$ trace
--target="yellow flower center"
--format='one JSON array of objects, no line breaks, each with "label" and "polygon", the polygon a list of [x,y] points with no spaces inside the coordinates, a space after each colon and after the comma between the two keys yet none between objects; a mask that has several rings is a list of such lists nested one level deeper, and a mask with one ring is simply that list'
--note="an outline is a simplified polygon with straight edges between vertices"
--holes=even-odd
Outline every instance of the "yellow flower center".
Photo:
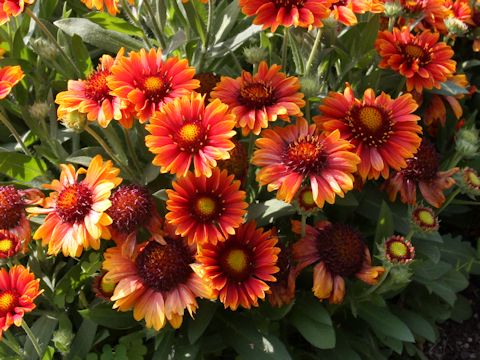
[{"label": "yellow flower center", "polygon": [[150,76],[145,79],[143,84],[145,89],[150,92],[155,92],[163,89],[164,85],[164,83],[160,77],[156,76]]},{"label": "yellow flower center", "polygon": [[410,56],[416,58],[420,58],[424,56],[424,50],[419,46],[410,44],[405,47],[405,52]]},{"label": "yellow flower center", "polygon": [[241,273],[245,271],[247,267],[248,263],[248,258],[246,253],[242,250],[238,249],[234,249],[229,252],[226,258],[226,261],[231,270],[235,271],[233,272]]},{"label": "yellow flower center", "polygon": [[420,220],[422,223],[427,225],[432,226],[435,224],[435,219],[431,212],[430,212],[426,210],[420,210],[417,215]]},{"label": "yellow flower center", "polygon": [[6,313],[12,311],[15,306],[16,298],[13,293],[9,292],[4,292],[0,294],[0,313]]},{"label": "yellow flower center", "polygon": [[7,252],[12,249],[13,245],[13,241],[10,239],[4,239],[0,240],[0,252]]},{"label": "yellow flower center", "polygon": [[383,117],[380,111],[376,107],[365,106],[360,109],[359,114],[359,119],[362,124],[368,129],[373,132],[377,131],[382,125],[383,121]]},{"label": "yellow flower center", "polygon": [[192,143],[196,141],[200,135],[201,134],[201,130],[199,126],[195,124],[191,123],[183,125],[179,131],[179,137],[185,142]]},{"label": "yellow flower center", "polygon": [[201,197],[197,200],[196,204],[196,208],[199,213],[204,216],[209,216],[213,214],[215,212],[216,208],[216,203],[212,198],[208,197]]},{"label": "yellow flower center", "polygon": [[113,294],[114,291],[116,286],[116,283],[112,282],[107,282],[105,279],[105,277],[102,277],[100,285],[101,291],[105,294]]},{"label": "yellow flower center", "polygon": [[408,254],[408,248],[406,244],[402,242],[396,241],[395,241],[391,243],[389,249],[391,254],[395,256],[395,257],[402,258],[406,257]]},{"label": "yellow flower center", "polygon": [[314,204],[314,200],[312,191],[311,190],[307,190],[303,192],[302,197],[302,201],[305,205],[309,205],[310,206]]},{"label": "yellow flower center", "polygon": [[471,184],[476,187],[479,187],[480,185],[480,179],[474,172],[470,171],[469,173],[468,171],[468,179]]}]

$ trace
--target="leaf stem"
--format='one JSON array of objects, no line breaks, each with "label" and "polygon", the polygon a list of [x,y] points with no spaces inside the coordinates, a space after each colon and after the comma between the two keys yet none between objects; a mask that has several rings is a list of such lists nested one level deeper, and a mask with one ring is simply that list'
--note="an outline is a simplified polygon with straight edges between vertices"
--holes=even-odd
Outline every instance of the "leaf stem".
[{"label": "leaf stem", "polygon": [[308,75],[318,49],[321,43],[322,30],[319,27],[317,30],[317,34],[306,64],[305,67],[305,75]]},{"label": "leaf stem", "polygon": [[8,119],[3,113],[4,112],[0,111],[0,122],[4,124],[12,134],[15,139],[17,142],[21,147],[24,153],[28,156],[32,157],[32,154],[25,144],[21,138],[21,137],[15,128]]},{"label": "leaf stem", "polygon": [[437,216],[444,210],[447,208],[447,207],[455,198],[461,191],[460,187],[459,189],[458,187],[457,189],[450,193],[448,197],[442,206],[437,212]]},{"label": "leaf stem", "polygon": [[42,352],[39,344],[38,341],[33,333],[25,320],[22,320],[22,325],[21,325],[25,332],[27,336],[30,340],[35,350],[38,355],[39,359],[42,359]]},{"label": "leaf stem", "polygon": [[72,67],[77,74],[78,78],[82,78],[83,76],[82,72],[80,70],[70,57],[67,55],[63,49],[58,43],[56,39],[53,35],[37,16],[27,7],[25,11],[30,18],[34,21],[45,35],[46,35],[59,51],[65,59]]}]

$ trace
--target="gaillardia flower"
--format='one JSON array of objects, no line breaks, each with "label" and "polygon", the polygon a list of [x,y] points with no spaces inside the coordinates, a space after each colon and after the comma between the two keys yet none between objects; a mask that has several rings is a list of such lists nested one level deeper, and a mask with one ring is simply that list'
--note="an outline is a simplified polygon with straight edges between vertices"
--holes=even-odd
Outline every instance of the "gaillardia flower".
[{"label": "gaillardia flower", "polygon": [[249,165],[249,160],[246,147],[245,147],[244,143],[237,141],[234,137],[231,140],[235,147],[230,151],[230,158],[225,160],[218,161],[217,164],[218,168],[225,170],[230,174],[234,175],[236,179],[240,180],[243,184],[246,179],[248,169]]},{"label": "gaillardia flower", "polygon": [[224,241],[229,235],[233,235],[242,222],[248,205],[245,201],[246,193],[239,190],[241,181],[235,180],[233,175],[228,176],[227,171],[215,168],[210,179],[203,175],[199,177],[190,172],[183,178],[178,179],[172,183],[174,190],[167,190],[168,199],[166,203],[168,212],[165,217],[168,222],[176,227],[175,234],[187,237],[190,244],[195,243],[199,244],[208,243],[215,244],[219,241]]},{"label": "gaillardia flower", "polygon": [[33,4],[35,0],[0,0],[0,25],[2,25],[9,21],[11,16],[15,17],[21,14],[24,10],[26,6]]},{"label": "gaillardia flower", "polygon": [[9,231],[0,230],[0,259],[10,258],[15,255],[21,250],[22,244],[20,240],[17,236],[13,234],[8,232]]},{"label": "gaillardia flower", "polygon": [[[361,234],[351,226],[338,223],[333,224],[327,221],[319,222],[315,227],[306,225],[306,236],[293,245],[293,255],[298,264],[298,272],[311,264],[315,264],[313,272],[313,294],[320,299],[328,299],[330,303],[338,304],[343,301],[345,293],[345,282],[344,278],[354,276],[367,283],[373,285],[377,283],[379,278],[384,273],[384,268],[380,266],[371,267],[371,257],[368,248],[363,242]],[[298,233],[300,226],[293,221],[293,230]]]},{"label": "gaillardia flower", "polygon": [[156,155],[152,163],[160,168],[161,173],[169,172],[181,176],[185,176],[193,163],[194,171],[196,176],[204,175],[208,177],[212,174],[212,168],[217,167],[217,161],[230,158],[229,151],[235,146],[230,139],[234,136],[235,117],[228,113],[228,107],[218,100],[212,102],[205,106],[204,99],[200,94],[194,93],[190,95],[178,98],[165,105],[150,119],[150,123],[145,127],[151,134],[146,136],[145,142],[150,151]]},{"label": "gaillardia flower", "polygon": [[263,29],[271,28],[271,32],[275,32],[278,26],[282,25],[286,27],[297,26],[308,28],[313,27],[321,27],[323,25],[321,20],[329,16],[329,7],[333,0],[244,0],[240,0],[240,6],[244,14],[248,16],[256,16],[252,23],[262,25]]},{"label": "gaillardia flower", "polygon": [[111,75],[107,77],[107,84],[111,90],[111,94],[120,98],[133,106],[137,116],[141,123],[145,123],[162,105],[178,97],[188,94],[199,86],[199,81],[194,79],[195,71],[193,67],[189,67],[187,59],[168,58],[164,61],[162,58],[162,51],[153,49],[147,52],[144,48],[139,52],[131,51],[127,57],[122,57],[111,69]]},{"label": "gaillardia flower", "polygon": [[451,176],[460,169],[456,168],[441,172],[439,170],[439,156],[433,144],[428,139],[424,138],[417,152],[413,158],[407,160],[407,167],[393,175],[383,186],[386,190],[391,201],[395,201],[398,193],[400,193],[402,203],[413,204],[417,203],[416,190],[417,184],[425,200],[431,205],[438,208],[442,205],[445,200],[445,196],[442,191],[449,188],[456,182]]},{"label": "gaillardia flower", "polygon": [[400,29],[394,27],[393,32],[385,31],[379,33],[375,45],[377,51],[382,58],[379,67],[384,68],[390,68],[394,71],[399,73],[406,78],[407,91],[415,90],[420,93],[424,89],[440,88],[442,82],[445,82],[455,72],[456,66],[456,62],[451,59],[454,53],[450,46],[442,42],[438,42],[440,33],[433,33],[428,30],[416,35],[412,34],[407,26]]},{"label": "gaillardia flower", "polygon": [[411,262],[415,256],[415,250],[410,241],[405,240],[404,236],[395,235],[388,238],[385,242],[385,256],[388,261],[395,264],[397,263],[404,264]]},{"label": "gaillardia flower", "polygon": [[198,271],[216,292],[225,308],[235,310],[240,306],[248,309],[252,306],[258,306],[258,299],[264,299],[269,287],[268,282],[277,281],[273,275],[280,270],[277,266],[277,256],[280,251],[275,245],[278,241],[277,237],[272,235],[271,231],[264,232],[262,228],[256,229],[256,222],[250,222],[243,225],[224,242],[220,242],[215,245],[207,243],[199,247],[197,258],[200,264]]},{"label": "gaillardia flower", "polygon": [[411,221],[415,228],[416,228],[420,231],[426,232],[437,231],[439,228],[439,222],[438,218],[432,209],[428,207],[418,205],[413,208],[411,215]]},{"label": "gaillardia flower", "polygon": [[138,321],[145,319],[147,328],[153,328],[158,331],[165,326],[167,321],[175,328],[180,328],[186,308],[192,317],[198,306],[195,297],[211,298],[211,290],[193,270],[194,258],[194,250],[186,245],[182,239],[174,239],[166,237],[160,242],[153,239],[145,243],[133,246],[127,242],[121,245],[107,249],[104,255],[103,269],[107,271],[105,275],[105,280],[116,284],[114,292],[110,299],[115,302],[113,308],[117,308],[121,311],[128,311],[133,308],[134,318]]},{"label": "gaillardia flower", "polygon": [[357,24],[358,20],[355,14],[362,14],[370,10],[370,4],[371,0],[338,0],[331,5],[331,15],[333,18],[347,26],[351,26]]},{"label": "gaillardia flower", "polygon": [[283,128],[277,127],[265,130],[262,134],[262,138],[256,140],[256,144],[258,148],[253,155],[252,163],[260,167],[256,180],[262,185],[268,185],[268,191],[278,190],[276,197],[290,203],[303,182],[309,180],[314,200],[319,207],[323,207],[325,201],[333,205],[336,194],[343,197],[345,193],[353,188],[353,175],[360,161],[359,157],[349,150],[353,147],[348,141],[340,139],[340,131],[335,131],[327,136],[318,134],[315,124],[310,125],[303,119],[298,119],[296,125],[289,125]]},{"label": "gaillardia flower", "polygon": [[[15,248],[14,244],[21,244],[22,251],[26,251],[31,238],[31,229],[30,224],[25,215],[25,207],[29,205],[38,204],[42,203],[44,196],[38,189],[32,189],[18,190],[11,184],[6,186],[0,186],[0,231],[5,235],[4,239],[11,239],[11,245]],[[4,242],[1,251],[9,253],[7,247],[10,249],[7,242]]]},{"label": "gaillardia flower", "polygon": [[[91,247],[96,250],[100,248],[100,238],[109,239],[111,234],[107,226],[111,224],[112,220],[105,212],[111,205],[109,198],[111,194],[111,190],[120,184],[122,179],[117,176],[120,170],[114,167],[111,160],[104,162],[101,156],[97,155],[91,161],[87,170],[81,168],[76,171],[72,164],[61,165],[62,171],[59,180],[53,180],[51,184],[43,185],[48,189],[53,190],[45,200],[42,208],[28,208],[27,211],[35,215],[47,214],[43,224],[37,230],[34,235],[35,240],[42,239],[42,245],[48,244],[48,254],[56,254],[61,251],[66,256],[79,257],[84,249]],[[85,174],[83,180],[79,181],[79,175]]]},{"label": "gaillardia flower", "polygon": [[44,291],[39,288],[40,280],[35,278],[34,274],[29,272],[26,268],[21,265],[16,265],[8,270],[4,268],[0,269],[0,340],[5,331],[13,324],[17,326],[21,326],[24,314],[30,312],[36,307],[34,300]]},{"label": "gaillardia flower", "polygon": [[416,26],[421,29],[431,28],[435,31],[443,31],[445,28],[443,21],[448,17],[449,12],[446,6],[446,0],[401,0],[404,14],[410,18],[412,18],[411,23],[412,23],[417,19],[421,19],[421,22]]},{"label": "gaillardia flower", "polygon": [[111,205],[106,212],[109,217],[113,220],[109,227],[113,240],[117,242],[123,241],[130,235],[136,232],[139,228],[144,227],[148,229],[151,233],[155,232],[161,228],[162,222],[157,210],[152,196],[145,187],[134,184],[120,186],[110,197]]},{"label": "gaillardia flower", "polygon": [[[88,8],[92,10],[95,9],[99,11],[103,11],[105,7],[110,15],[114,16],[119,12],[118,5],[119,0],[81,0],[86,6]],[[129,4],[133,4],[133,0],[129,0]]]},{"label": "gaillardia flower", "polygon": [[456,177],[459,184],[460,190],[461,188],[462,193],[467,194],[469,197],[474,199],[476,196],[480,196],[480,177],[478,173],[475,169],[469,167],[465,167]]},{"label": "gaillardia flower", "polygon": [[123,104],[120,98],[110,94],[111,91],[107,85],[107,78],[111,73],[112,66],[116,64],[123,55],[123,47],[118,53],[115,59],[108,55],[104,55],[100,58],[100,62],[96,70],[89,75],[86,80],[68,80],[68,90],[58,93],[55,101],[59,106],[57,112],[58,119],[64,119],[70,113],[76,111],[86,114],[89,121],[97,121],[100,126],[104,128],[114,119],[119,120],[122,125],[128,128],[132,126],[133,121],[132,114],[126,109],[127,105]]},{"label": "gaillardia flower", "polygon": [[[0,100],[3,99],[9,95],[12,89],[16,84],[22,80],[25,75],[22,70],[20,66],[17,65],[13,66],[5,66],[0,68]],[[0,12],[0,20],[1,18],[1,10]],[[1,20],[0,23],[1,26]]]},{"label": "gaillardia flower", "polygon": [[295,77],[289,77],[284,73],[280,72],[281,66],[277,65],[273,65],[269,68],[266,62],[262,61],[259,65],[258,72],[254,75],[244,70],[241,76],[235,79],[228,77],[221,77],[221,81],[211,93],[212,98],[217,98],[229,106],[229,110],[236,116],[237,122],[237,126],[242,128],[243,135],[247,135],[251,131],[258,136],[262,128],[268,127],[269,121],[276,121],[278,117],[288,119],[288,116],[302,116],[301,109],[305,104],[303,98],[303,94],[299,92],[301,85],[299,79]]},{"label": "gaillardia flower", "polygon": [[358,167],[358,172],[362,180],[381,177],[388,178],[390,168],[397,170],[406,167],[406,159],[411,158],[420,145],[421,139],[418,134],[423,131],[417,123],[420,118],[412,113],[419,107],[410,94],[405,94],[396,99],[392,99],[388,94],[382,93],[377,98],[373,89],[367,89],[364,94],[363,100],[356,99],[353,91],[348,84],[343,94],[331,92],[319,108],[322,114],[313,118],[318,126],[327,133],[339,130],[342,138],[350,141],[355,147],[356,154],[360,157],[361,161]]}]

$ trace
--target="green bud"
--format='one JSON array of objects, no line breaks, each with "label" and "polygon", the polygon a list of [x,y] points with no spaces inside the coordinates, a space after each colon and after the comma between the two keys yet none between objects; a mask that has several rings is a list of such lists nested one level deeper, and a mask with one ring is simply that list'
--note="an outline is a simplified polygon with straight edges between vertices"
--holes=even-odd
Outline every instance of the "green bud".
[{"label": "green bud", "polygon": [[36,102],[30,106],[28,110],[31,116],[35,119],[39,120],[43,120],[48,117],[48,116],[50,109],[49,105],[45,102]]},{"label": "green bud", "polygon": [[454,17],[450,17],[446,19],[445,18],[444,22],[449,34],[456,36],[463,36],[468,31],[468,27],[465,23],[458,19]]},{"label": "green bud", "polygon": [[390,17],[395,17],[399,15],[403,10],[403,8],[400,2],[394,1],[389,1],[384,4],[384,10],[385,16]]},{"label": "green bud", "polygon": [[260,47],[254,46],[252,47],[246,48],[245,47],[243,52],[245,58],[247,62],[254,65],[259,63],[267,59],[268,54],[267,50],[264,49]]},{"label": "green bud", "polygon": [[468,128],[463,128],[459,130],[456,136],[456,148],[457,152],[463,156],[468,158],[473,157],[477,155],[480,147],[479,134],[479,130],[473,126]]},{"label": "green bud", "polygon": [[74,131],[75,132],[80,133],[84,131],[85,127],[87,124],[87,119],[86,114],[81,113],[77,111],[72,111],[74,112],[69,112],[63,117],[65,118],[60,119],[64,126]]},{"label": "green bud", "polygon": [[59,51],[55,45],[50,41],[46,39],[42,38],[38,38],[33,42],[33,46],[32,46],[35,52],[42,57],[46,59],[51,61],[56,59],[59,55]]},{"label": "green bud", "polygon": [[307,99],[311,97],[314,97],[318,95],[320,90],[320,83],[316,77],[310,76],[305,76],[307,77],[303,77],[300,79],[301,85],[301,90],[304,94]]}]

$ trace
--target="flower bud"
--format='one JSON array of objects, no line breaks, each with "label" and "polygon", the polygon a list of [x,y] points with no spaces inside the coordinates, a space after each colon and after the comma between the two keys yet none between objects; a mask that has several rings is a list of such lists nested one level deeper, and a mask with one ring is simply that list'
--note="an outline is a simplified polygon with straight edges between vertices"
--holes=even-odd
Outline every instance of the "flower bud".
[{"label": "flower bud", "polygon": [[415,252],[414,248],[410,242],[406,240],[403,236],[395,235],[387,239],[384,244],[385,258],[390,262],[394,264],[406,264],[412,261],[415,256]]},{"label": "flower bud", "polygon": [[400,2],[396,1],[387,1],[384,5],[384,12],[385,16],[390,17],[395,17],[399,15],[402,12],[403,8]]},{"label": "flower bud", "polygon": [[437,231],[439,227],[439,222],[437,217],[432,209],[428,207],[418,206],[413,209],[411,216],[411,221],[414,227],[418,230],[424,232],[428,232]]},{"label": "flower bud", "polygon": [[97,297],[104,300],[109,301],[114,292],[115,288],[117,284],[113,282],[109,281],[106,281],[105,276],[105,272],[93,278],[92,288],[94,292]]},{"label": "flower bud", "polygon": [[33,118],[37,120],[43,120],[48,117],[48,116],[50,109],[49,105],[45,102],[36,102],[30,106],[28,111]]},{"label": "flower bud", "polygon": [[60,119],[64,126],[74,131],[75,132],[80,133],[84,130],[87,123],[87,119],[86,114],[81,113],[77,111],[71,111],[73,112],[68,112]]},{"label": "flower bud", "polygon": [[295,196],[295,204],[299,213],[307,215],[310,215],[320,210],[314,199],[311,187],[303,186],[297,193]]},{"label": "flower bud", "polygon": [[468,128],[464,127],[459,130],[456,136],[456,149],[459,153],[465,157],[469,158],[474,156],[478,153],[480,145],[479,136],[479,130],[473,126]]},{"label": "flower bud", "polygon": [[54,332],[53,337],[52,339],[56,349],[57,349],[63,354],[67,354],[70,350],[70,346],[72,341],[74,337],[74,335],[71,330],[63,328],[60,328],[60,329]]},{"label": "flower bud", "polygon": [[257,64],[267,59],[268,51],[260,47],[254,46],[252,47],[246,48],[245,47],[243,52],[245,58],[248,63],[253,64],[251,65]]},{"label": "flower bud", "polygon": [[46,39],[42,38],[39,38],[34,41],[33,46],[34,49],[36,53],[47,60],[51,61],[56,59],[59,55],[59,51],[54,44],[50,41]]},{"label": "flower bud", "polygon": [[455,17],[452,16],[444,20],[445,25],[449,33],[450,34],[456,36],[463,36],[468,30],[468,26],[463,22]]},{"label": "flower bud", "polygon": [[460,188],[462,192],[472,198],[475,198],[476,196],[480,196],[480,178],[478,173],[472,168],[466,167],[459,173],[455,177]]},{"label": "flower bud", "polygon": [[300,79],[301,85],[301,91],[305,96],[306,99],[313,97],[318,96],[318,95],[320,91],[320,83],[316,77],[310,76],[305,76],[307,77],[303,77]]}]

